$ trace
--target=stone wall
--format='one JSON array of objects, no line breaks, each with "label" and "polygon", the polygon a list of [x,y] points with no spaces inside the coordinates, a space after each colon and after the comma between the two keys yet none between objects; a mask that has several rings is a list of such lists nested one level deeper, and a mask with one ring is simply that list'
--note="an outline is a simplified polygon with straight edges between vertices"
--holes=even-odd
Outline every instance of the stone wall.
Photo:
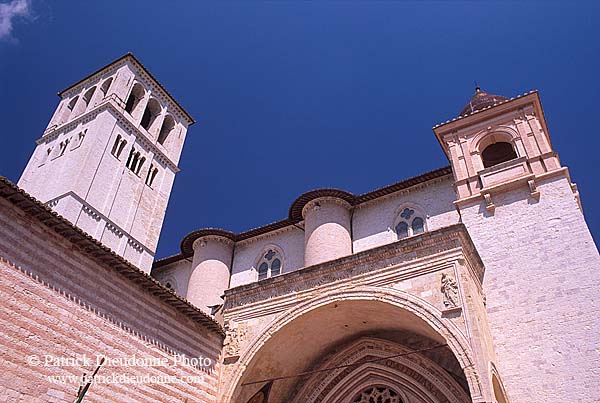
[{"label": "stone wall", "polygon": [[[167,402],[176,401],[203,402],[216,401],[216,391],[220,370],[219,362],[223,336],[221,332],[208,327],[193,316],[183,314],[176,304],[157,297],[156,291],[151,292],[132,280],[140,277],[147,282],[153,281],[140,272],[118,273],[112,265],[101,264],[69,240],[2,198],[0,204],[0,298],[3,302],[0,309],[0,367],[0,402],[71,402],[75,399],[81,374],[93,372],[97,353],[112,360],[136,357],[144,359],[164,359],[164,365],[151,367],[137,366],[104,366],[99,373],[110,381],[112,376],[138,377],[133,384],[127,384],[124,378],[116,378],[118,383],[94,384],[85,399],[91,402]],[[72,358],[85,355],[95,361],[73,365],[45,366],[46,356]],[[175,366],[175,355],[208,358],[211,364],[206,367],[194,367],[181,362]],[[148,380],[143,376],[173,376],[169,383],[159,383],[162,379]],[[49,376],[74,376],[54,381]],[[43,362],[39,363],[32,357],[37,357]],[[48,218],[42,210],[41,216]]]},{"label": "stone wall", "polygon": [[484,290],[487,296],[487,311],[497,359],[496,364],[511,401],[522,403],[567,401],[586,403],[597,401],[599,396],[600,340],[600,300],[597,295],[600,288],[600,258],[565,171],[561,170],[551,178],[536,179],[540,193],[539,200],[533,198],[527,185],[494,196],[495,212],[488,213],[483,202],[461,208],[462,218],[485,265]]}]

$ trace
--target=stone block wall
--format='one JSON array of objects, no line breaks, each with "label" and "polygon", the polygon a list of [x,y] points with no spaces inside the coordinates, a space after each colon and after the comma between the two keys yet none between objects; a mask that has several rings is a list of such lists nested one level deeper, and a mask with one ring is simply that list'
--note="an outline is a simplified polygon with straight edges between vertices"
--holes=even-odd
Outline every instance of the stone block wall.
[{"label": "stone block wall", "polygon": [[487,313],[497,359],[496,364],[511,401],[522,403],[565,401],[587,403],[598,401],[600,394],[600,320],[600,300],[597,293],[600,288],[600,257],[567,177],[561,171],[550,178],[536,180],[540,194],[539,201],[532,197],[527,185],[493,196],[496,211],[488,213],[483,202],[461,208],[462,219],[485,265],[484,290],[487,297]]}]

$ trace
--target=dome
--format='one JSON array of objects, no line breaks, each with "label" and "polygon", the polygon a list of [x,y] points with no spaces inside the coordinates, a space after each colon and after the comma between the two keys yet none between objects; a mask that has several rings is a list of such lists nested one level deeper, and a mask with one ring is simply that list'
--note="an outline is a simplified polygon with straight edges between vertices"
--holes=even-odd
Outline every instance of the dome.
[{"label": "dome", "polygon": [[459,116],[468,115],[485,108],[509,100],[508,98],[503,96],[490,94],[486,92],[481,90],[480,87],[476,87],[476,91],[471,99],[463,108],[460,112]]}]

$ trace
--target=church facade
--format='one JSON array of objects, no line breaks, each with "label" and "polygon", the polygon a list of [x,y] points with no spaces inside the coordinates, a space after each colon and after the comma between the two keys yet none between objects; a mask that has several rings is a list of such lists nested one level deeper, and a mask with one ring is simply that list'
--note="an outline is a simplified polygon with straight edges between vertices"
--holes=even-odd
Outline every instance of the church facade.
[{"label": "church facade", "polygon": [[[0,239],[2,285],[11,297],[4,323],[11,372],[0,377],[16,387],[0,389],[0,402],[3,396],[52,396],[38,401],[68,401],[68,387],[49,385],[42,369],[28,373],[19,357],[33,352],[19,341],[23,335],[38,340],[46,330],[57,338],[85,339],[84,346],[119,355],[134,353],[158,357],[176,353],[209,358],[209,368],[185,367],[186,375],[202,375],[203,382],[169,387],[144,384],[133,386],[95,385],[89,401],[422,403],[511,402],[600,402],[600,300],[600,258],[584,217],[578,190],[553,148],[537,90],[510,99],[478,90],[456,118],[432,129],[450,165],[361,195],[330,188],[312,190],[296,198],[283,220],[241,233],[211,228],[192,231],[182,239],[180,254],[155,261],[156,246],[188,127],[195,121],[133,55],[126,55],[58,94],[62,99],[17,186],[3,180],[0,195],[4,225]],[[83,319],[91,314],[95,329],[78,328],[65,334],[46,323],[65,316]],[[61,306],[60,315],[35,316],[33,307],[50,303]],[[118,283],[114,304],[109,292],[94,290],[94,282],[112,291]],[[37,347],[66,352],[56,340],[51,347],[40,341]],[[22,293],[30,300],[30,309],[22,310]],[[169,367],[161,371],[173,375],[182,369]],[[18,279],[19,292],[9,291]]]}]

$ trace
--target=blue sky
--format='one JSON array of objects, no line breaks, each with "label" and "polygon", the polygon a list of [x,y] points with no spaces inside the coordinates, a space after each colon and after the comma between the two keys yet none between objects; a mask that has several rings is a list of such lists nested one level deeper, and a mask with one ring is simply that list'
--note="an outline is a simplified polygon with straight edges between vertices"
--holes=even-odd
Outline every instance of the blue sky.
[{"label": "blue sky", "polygon": [[475,79],[484,90],[511,97],[533,89],[539,89],[554,147],[580,189],[587,221],[597,240],[600,233],[600,191],[597,187],[600,139],[596,120],[600,87],[600,2],[465,2],[415,3],[411,2],[191,1],[0,1],[0,114],[2,142],[1,174],[16,182],[57,104],[56,92],[130,50],[138,57],[198,121],[189,131],[160,241],[158,257],[178,253],[181,238],[193,229],[216,226],[238,232],[284,218],[292,201],[305,191],[320,187],[334,187],[361,193],[449,164],[430,128],[456,115],[473,93]]}]

